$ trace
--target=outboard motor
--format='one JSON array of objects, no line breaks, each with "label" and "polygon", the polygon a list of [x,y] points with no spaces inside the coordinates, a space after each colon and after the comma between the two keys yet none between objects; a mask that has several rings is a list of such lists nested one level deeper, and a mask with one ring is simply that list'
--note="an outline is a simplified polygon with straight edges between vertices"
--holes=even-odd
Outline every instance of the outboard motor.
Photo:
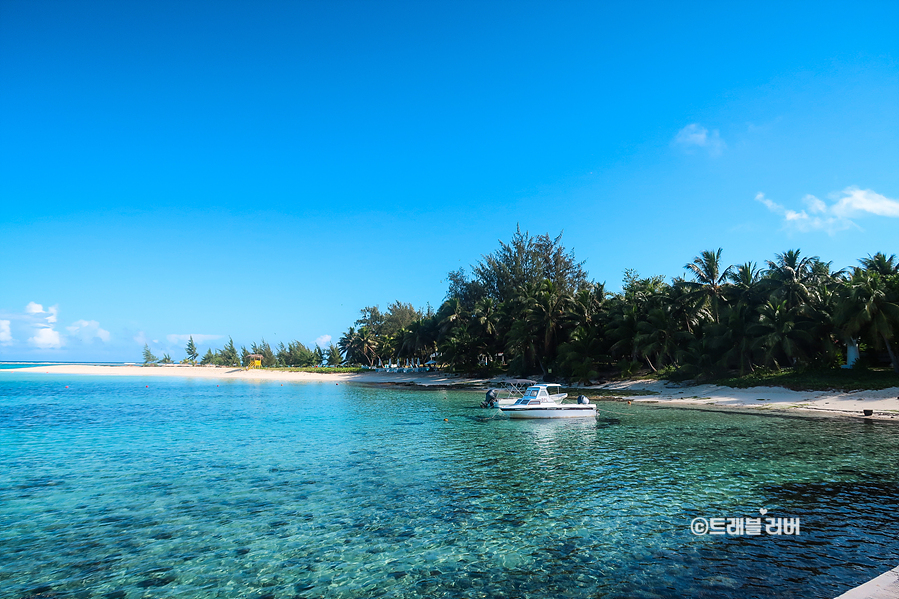
[{"label": "outboard motor", "polygon": [[495,389],[491,389],[486,393],[486,397],[481,406],[484,408],[495,408],[498,406],[497,399],[497,392]]},{"label": "outboard motor", "polygon": [[584,395],[579,395],[577,399],[577,403],[579,404],[583,404],[585,405],[590,403],[588,398]]}]

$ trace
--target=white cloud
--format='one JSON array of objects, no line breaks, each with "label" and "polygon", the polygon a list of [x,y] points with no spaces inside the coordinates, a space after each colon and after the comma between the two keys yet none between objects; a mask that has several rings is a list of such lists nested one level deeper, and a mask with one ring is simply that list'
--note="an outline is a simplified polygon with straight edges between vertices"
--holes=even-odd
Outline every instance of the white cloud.
[{"label": "white cloud", "polygon": [[803,202],[807,207],[809,211],[814,214],[827,212],[827,206],[823,201],[816,197],[810,194],[808,194],[803,198]]},{"label": "white cloud", "polygon": [[74,336],[78,337],[85,342],[90,342],[96,338],[104,342],[108,342],[110,338],[110,333],[100,327],[98,321],[94,321],[78,320],[66,328]]},{"label": "white cloud", "polygon": [[201,344],[207,341],[213,341],[222,338],[222,335],[196,334],[170,334],[166,336],[166,338],[170,344],[186,344],[191,336],[196,344]]},{"label": "white cloud", "polygon": [[43,327],[38,329],[33,337],[29,338],[29,342],[39,348],[44,349],[54,349],[59,348],[63,345],[59,332],[49,327]]},{"label": "white cloud", "polygon": [[57,304],[50,307],[45,312],[42,305],[32,301],[27,304],[25,310],[26,314],[49,314],[46,318],[47,323],[52,324],[56,323],[57,321],[59,309]]},{"label": "white cloud", "polygon": [[138,334],[133,337],[133,340],[137,343],[141,345],[147,344],[147,339],[144,332],[142,331],[141,330]]},{"label": "white cloud", "polygon": [[316,345],[323,347],[327,347],[330,343],[332,339],[330,335],[325,334],[318,337],[315,341]]},{"label": "white cloud", "polygon": [[798,211],[789,209],[765,197],[763,193],[757,194],[755,199],[763,204],[771,211],[782,216],[786,227],[802,232],[821,230],[831,234],[851,228],[862,228],[852,219],[871,215],[891,217],[899,217],[899,201],[890,199],[869,189],[863,191],[857,187],[848,187],[841,192],[837,192],[828,196],[836,202],[830,205],[812,195],[806,195],[802,200],[807,209]]},{"label": "white cloud", "polygon": [[706,150],[710,156],[719,156],[726,147],[725,143],[717,129],[710,131],[697,123],[694,123],[686,126],[677,133],[671,144],[677,145],[690,152],[695,148],[702,148]]},{"label": "white cloud", "polygon": [[14,340],[11,333],[10,320],[0,320],[0,345],[7,345],[11,344]]},{"label": "white cloud", "polygon": [[848,217],[860,216],[864,213],[890,217],[899,217],[899,201],[890,199],[869,189],[862,190],[852,185],[841,192],[845,197],[840,197],[836,194],[837,203],[832,207],[832,211],[839,216]]}]

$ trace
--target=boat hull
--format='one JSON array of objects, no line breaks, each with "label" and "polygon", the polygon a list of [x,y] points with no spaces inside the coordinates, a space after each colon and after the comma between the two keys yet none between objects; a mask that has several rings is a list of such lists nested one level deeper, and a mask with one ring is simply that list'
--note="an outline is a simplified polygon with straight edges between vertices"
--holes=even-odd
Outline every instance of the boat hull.
[{"label": "boat hull", "polygon": [[574,418],[595,417],[597,412],[595,405],[573,404],[568,405],[547,407],[501,407],[501,411],[513,419],[533,419],[566,418]]}]

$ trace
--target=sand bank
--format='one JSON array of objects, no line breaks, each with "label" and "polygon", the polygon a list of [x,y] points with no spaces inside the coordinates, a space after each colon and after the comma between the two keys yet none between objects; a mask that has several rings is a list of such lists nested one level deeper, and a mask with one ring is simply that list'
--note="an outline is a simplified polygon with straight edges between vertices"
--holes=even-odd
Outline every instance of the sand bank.
[{"label": "sand bank", "polygon": [[326,368],[319,372],[296,372],[258,369],[246,370],[242,368],[175,365],[145,367],[136,365],[125,366],[73,365],[47,365],[30,368],[23,368],[0,370],[0,377],[4,373],[36,373],[105,376],[176,377],[181,377],[240,380],[266,380],[286,382],[344,382],[386,384],[401,384],[421,386],[444,386],[467,385],[482,383],[486,384],[486,379],[465,378],[457,375],[441,373],[384,373],[370,372],[358,374],[342,373],[329,373]]}]

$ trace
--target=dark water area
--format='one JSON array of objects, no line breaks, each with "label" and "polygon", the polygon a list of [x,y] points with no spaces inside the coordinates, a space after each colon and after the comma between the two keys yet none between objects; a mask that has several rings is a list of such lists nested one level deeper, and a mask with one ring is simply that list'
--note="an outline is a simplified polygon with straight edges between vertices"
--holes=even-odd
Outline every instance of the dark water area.
[{"label": "dark water area", "polygon": [[[482,397],[475,393],[371,388],[350,385],[55,375],[9,372],[0,375],[0,597],[675,597],[833,597],[899,564],[899,427],[886,422],[756,415],[675,409],[666,406],[601,403],[597,420],[511,421],[475,407]],[[799,518],[800,535],[695,535],[690,531],[693,518],[760,518]]]}]

